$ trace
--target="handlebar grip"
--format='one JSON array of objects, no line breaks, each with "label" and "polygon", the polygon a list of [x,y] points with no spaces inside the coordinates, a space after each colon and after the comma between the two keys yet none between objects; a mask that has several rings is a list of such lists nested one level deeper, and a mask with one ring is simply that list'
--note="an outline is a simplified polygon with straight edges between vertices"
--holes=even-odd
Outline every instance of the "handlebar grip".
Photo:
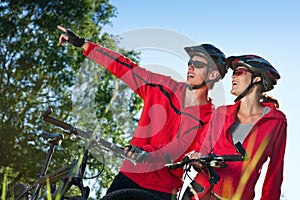
[{"label": "handlebar grip", "polygon": [[76,135],[77,135],[76,129],[69,124],[66,123],[60,120],[54,118],[50,116],[49,115],[54,112],[53,111],[52,108],[50,108],[44,112],[41,117],[41,119],[54,125],[59,127],[72,133]]},{"label": "handlebar grip", "polygon": [[223,156],[222,156],[225,162],[226,161],[244,161],[244,156],[240,155],[225,155]]},{"label": "handlebar grip", "polygon": [[49,116],[52,112],[53,114],[53,110],[50,108],[42,114],[41,119],[52,124],[61,128],[67,131],[69,131],[70,134],[78,135],[84,138],[89,139],[91,137],[92,133],[91,131],[84,131],[77,128],[75,128],[71,125],[62,121],[57,119],[50,116]]},{"label": "handlebar grip", "polygon": [[47,110],[42,114],[41,119],[43,119],[47,117],[52,113],[53,113],[53,112],[52,108],[50,108]]},{"label": "handlebar grip", "polygon": [[59,127],[63,128],[65,130],[69,131],[73,133],[75,133],[76,130],[69,124],[68,124],[57,119],[53,118],[49,116],[45,117],[44,116],[43,120]]}]

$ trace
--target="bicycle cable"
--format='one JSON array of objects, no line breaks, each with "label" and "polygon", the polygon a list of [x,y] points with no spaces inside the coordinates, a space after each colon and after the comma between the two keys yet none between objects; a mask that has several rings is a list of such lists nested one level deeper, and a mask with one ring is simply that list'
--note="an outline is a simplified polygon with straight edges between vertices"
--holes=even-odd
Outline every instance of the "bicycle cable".
[{"label": "bicycle cable", "polygon": [[[88,177],[86,176],[81,177],[84,179],[92,179],[96,178],[100,176],[104,170],[105,164],[99,161],[100,162],[99,164],[95,164],[95,162],[87,162],[87,166],[88,164],[91,168],[91,166],[95,168],[100,169],[100,170],[96,175]],[[76,145],[72,145],[72,146],[68,151],[69,155],[75,159],[78,159],[78,155],[77,155],[71,152],[79,152],[73,149],[76,149],[74,148],[79,149],[75,147],[79,147],[81,148],[82,146],[77,144]],[[102,167],[97,167],[97,166],[101,166]],[[102,153],[101,155],[103,156]],[[95,160],[97,160],[96,158]]]}]

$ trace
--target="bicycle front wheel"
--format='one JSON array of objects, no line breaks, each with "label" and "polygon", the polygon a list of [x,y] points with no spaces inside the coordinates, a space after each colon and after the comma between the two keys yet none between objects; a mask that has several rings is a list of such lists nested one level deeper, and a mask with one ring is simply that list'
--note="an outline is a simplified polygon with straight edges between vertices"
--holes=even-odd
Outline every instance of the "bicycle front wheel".
[{"label": "bicycle front wheel", "polygon": [[138,189],[121,189],[108,194],[101,199],[102,200],[161,200],[160,198],[153,194],[147,191]]}]

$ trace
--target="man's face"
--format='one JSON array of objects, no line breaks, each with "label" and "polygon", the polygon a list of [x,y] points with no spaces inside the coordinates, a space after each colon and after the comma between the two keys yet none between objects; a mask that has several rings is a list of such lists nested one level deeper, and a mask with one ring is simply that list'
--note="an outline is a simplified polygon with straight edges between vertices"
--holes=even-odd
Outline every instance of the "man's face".
[{"label": "man's face", "polygon": [[185,82],[191,86],[195,86],[203,83],[205,80],[207,73],[208,67],[208,63],[206,59],[202,57],[198,56],[193,56],[195,57],[192,57],[188,64],[187,81]]}]

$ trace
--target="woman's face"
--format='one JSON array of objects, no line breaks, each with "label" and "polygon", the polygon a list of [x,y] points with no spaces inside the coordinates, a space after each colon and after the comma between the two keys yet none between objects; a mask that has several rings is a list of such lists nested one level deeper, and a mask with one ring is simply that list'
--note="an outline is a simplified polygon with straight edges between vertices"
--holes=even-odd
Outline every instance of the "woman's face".
[{"label": "woman's face", "polygon": [[251,82],[252,76],[251,72],[245,67],[241,66],[239,66],[233,71],[232,80],[232,85],[231,94],[238,96],[249,86]]}]

